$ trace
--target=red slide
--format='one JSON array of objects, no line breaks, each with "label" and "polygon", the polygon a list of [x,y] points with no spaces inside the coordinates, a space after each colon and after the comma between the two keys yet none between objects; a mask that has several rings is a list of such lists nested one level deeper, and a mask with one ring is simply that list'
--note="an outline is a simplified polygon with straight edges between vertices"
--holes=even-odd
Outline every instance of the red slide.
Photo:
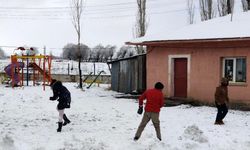
[{"label": "red slide", "polygon": [[[29,63],[29,66],[35,68],[33,69],[38,70],[43,76],[44,72],[43,69],[40,67],[35,63]],[[51,78],[51,76],[46,73],[48,72],[45,72],[45,78],[48,80],[52,79]]]}]

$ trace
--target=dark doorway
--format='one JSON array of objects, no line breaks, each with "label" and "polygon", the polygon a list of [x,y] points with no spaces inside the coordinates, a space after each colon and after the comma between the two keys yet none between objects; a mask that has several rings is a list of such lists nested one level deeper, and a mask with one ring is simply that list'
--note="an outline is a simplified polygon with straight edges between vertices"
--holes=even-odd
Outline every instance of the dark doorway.
[{"label": "dark doorway", "polygon": [[187,96],[187,58],[175,58],[174,61],[174,97],[181,97],[186,98]]}]

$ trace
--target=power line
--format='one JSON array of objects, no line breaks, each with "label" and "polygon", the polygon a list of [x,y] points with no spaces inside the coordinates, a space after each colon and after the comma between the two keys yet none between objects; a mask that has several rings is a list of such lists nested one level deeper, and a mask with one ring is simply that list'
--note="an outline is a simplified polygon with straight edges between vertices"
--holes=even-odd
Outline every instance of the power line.
[{"label": "power line", "polygon": [[[119,18],[134,17],[136,16],[134,15],[121,15],[117,16],[113,16],[101,17],[90,17],[88,18],[87,16],[87,19],[108,19]],[[173,10],[167,11],[157,12],[153,12],[147,14],[149,15],[156,15],[165,14],[177,12],[187,11],[184,9],[180,9],[178,10]]]},{"label": "power line", "polygon": [[[118,12],[128,12],[128,11],[136,9],[137,8],[124,8],[120,9],[110,9],[103,10],[87,11],[83,11],[83,13],[88,15],[93,14],[98,14],[102,13],[100,14],[109,13],[114,13],[114,10],[116,10]],[[31,12],[34,13],[68,13],[70,12],[60,11],[37,11],[35,12]],[[16,11],[15,9],[15,12],[8,11],[6,10],[1,10],[0,8],[0,14],[1,12],[12,13],[31,13],[30,11]],[[150,9],[158,8],[156,9],[162,8],[162,6],[160,7],[153,7]],[[164,5],[163,8],[165,7]]]},{"label": "power line", "polygon": [[[71,19],[71,17],[67,18],[64,17],[70,15],[69,8],[72,8],[70,7],[19,7],[0,7],[0,15],[0,19],[9,19],[30,20],[38,20],[42,18],[43,19],[52,20],[56,20]],[[114,18],[123,17],[121,18],[128,17],[134,17],[134,13],[133,15],[125,15],[122,13],[127,13],[133,10],[136,10],[136,7],[130,7],[131,4],[137,4],[134,2],[126,2],[124,3],[115,3],[103,5],[98,5],[92,6],[96,8],[97,8],[101,6],[109,6],[107,7],[114,6],[127,6],[125,7],[115,7],[107,9],[108,8],[90,9],[91,10],[87,9],[83,12],[83,15],[89,19],[98,19],[102,18],[103,19]],[[161,6],[156,5],[156,6],[152,5],[150,8],[151,10],[156,8],[157,10],[161,8],[169,7],[169,5],[173,5],[180,4],[178,1],[173,3],[168,3],[168,5],[159,5]],[[115,13],[120,13],[120,15],[111,16],[92,16],[94,15],[99,15],[110,14],[110,13],[114,14]],[[151,3],[154,2],[154,4],[160,4],[155,2],[158,0],[150,0]],[[152,13],[155,14],[161,14],[161,12],[155,12],[157,13]],[[146,14],[151,15],[151,12]],[[7,12],[5,13],[1,13],[2,12]],[[163,12],[166,13],[168,12]]]},{"label": "power line", "polygon": [[[72,18],[58,17],[54,17],[56,15],[51,15],[52,17],[49,17],[49,15],[45,16],[39,16],[44,18],[37,18],[33,16],[22,15],[16,16],[17,15],[1,16],[0,14],[0,19],[12,19],[29,20],[37,20],[41,19],[56,20],[68,20]],[[109,16],[93,17],[94,16],[90,17],[89,17],[85,15],[85,18],[83,16],[83,19],[108,19],[120,18],[135,17],[135,15],[123,15]],[[155,15],[166,14],[170,13],[186,11],[186,9],[179,9],[177,10],[164,11],[158,12],[153,12],[147,14],[149,15]],[[29,18],[30,17],[32,18]]]},{"label": "power line", "polygon": [[[49,14],[50,17],[52,14],[55,15],[61,15],[67,13],[64,11],[42,11],[40,12],[33,12],[34,16],[37,14],[39,14],[39,16],[44,16],[42,15],[47,16]],[[84,11],[83,14],[86,15],[104,14],[114,13],[115,12],[111,10],[107,10],[104,12],[90,12]],[[26,16],[24,15],[30,16],[30,14],[26,14],[26,13],[30,13],[30,12],[8,12],[10,11],[7,12],[4,14],[2,14],[3,15],[7,15],[10,14],[12,15],[17,13],[19,16],[20,14],[21,13],[21,16]],[[128,12],[128,9],[120,9],[118,13],[123,13]],[[0,12],[0,14],[1,16],[1,9]],[[162,7],[158,7],[158,9],[160,8]],[[165,7],[164,5],[163,8]],[[152,7],[155,8],[157,7]],[[185,10],[187,9],[182,9]],[[6,11],[2,11],[3,12],[4,12]],[[152,8],[151,9],[152,11]]]},{"label": "power line", "polygon": [[[87,7],[103,7],[104,6],[106,7],[109,6],[107,7],[112,6],[117,6],[124,5],[122,6],[127,5],[136,5],[137,7],[137,3],[135,2],[125,2],[123,3],[115,3],[103,5],[87,5]],[[169,2],[166,4],[170,5],[183,3],[180,1],[178,1],[176,2],[169,3]],[[162,1],[160,0],[148,0],[148,2],[153,3],[157,2],[158,1]]]},{"label": "power line", "polygon": [[[66,19],[70,19],[72,17],[66,18],[65,18],[66,14],[64,13],[68,13],[67,17],[71,14],[65,10],[67,10],[72,7],[39,7],[33,8],[35,7],[0,7],[0,15],[0,19],[21,19],[21,20],[25,19],[29,20],[33,19],[37,20],[43,18],[41,19],[57,20]],[[116,8],[104,9],[106,8],[99,9],[85,10],[83,13],[84,17],[90,19],[95,19],[106,18],[104,19],[123,17],[121,18],[128,17],[132,17],[136,16],[134,14],[130,15],[127,14],[125,15],[121,14],[123,13],[131,12],[128,10],[132,9],[136,9],[136,7],[125,7],[120,8],[114,7]],[[168,5],[162,5],[158,6],[160,4],[155,2],[157,2],[157,0],[149,0],[151,3],[154,2],[154,4],[158,4],[157,6],[151,5],[150,10],[151,11],[155,8],[157,8],[157,10],[161,8],[169,7],[169,5],[173,5],[180,4],[180,1],[176,1],[172,3],[168,3]],[[124,6],[133,4],[133,5],[137,3],[133,2],[125,2],[123,3],[115,3],[103,5],[96,5],[93,7],[108,6],[120,6],[118,5]],[[185,11],[187,9],[182,9],[178,10],[173,10],[160,12],[148,12],[147,15],[163,14],[181,11]],[[88,16],[91,15],[100,15],[113,13],[112,14],[116,13],[112,10],[115,10],[119,12],[117,13],[121,13],[120,15],[104,16]],[[5,13],[1,13],[2,12],[7,12]]]},{"label": "power line", "polygon": [[[63,9],[60,11],[63,11],[74,8],[75,7],[0,7],[0,9],[6,10],[10,11],[8,10],[58,10]],[[138,6],[134,4],[137,4],[133,2],[128,2],[126,3],[117,3],[102,5],[88,6],[86,6],[86,10],[89,6],[90,8],[93,7],[101,7],[102,9],[98,9],[94,10],[91,11],[104,10],[109,10],[112,8],[104,8],[103,10],[103,7],[104,6],[109,6],[107,7],[113,6],[117,6],[121,5],[122,6],[126,6],[128,4],[133,4],[133,6]],[[172,3],[166,3],[166,4],[169,8],[169,5],[173,5],[180,4],[180,2],[176,2]],[[162,4],[155,7],[163,6]],[[127,8],[129,7],[125,7],[124,9]],[[154,4],[158,4],[160,3],[156,3]],[[115,9],[117,8],[113,8],[111,9]],[[119,8],[117,9],[121,9],[123,8]],[[155,1],[156,0],[152,1],[155,2]],[[130,7],[131,9],[131,6]]]}]

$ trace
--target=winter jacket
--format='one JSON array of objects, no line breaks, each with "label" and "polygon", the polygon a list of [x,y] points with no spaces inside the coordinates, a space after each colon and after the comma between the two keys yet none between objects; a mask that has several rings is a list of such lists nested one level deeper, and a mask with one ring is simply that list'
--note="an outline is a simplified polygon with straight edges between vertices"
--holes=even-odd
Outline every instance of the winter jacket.
[{"label": "winter jacket", "polygon": [[53,91],[53,97],[50,97],[50,100],[57,100],[59,102],[57,106],[58,109],[61,110],[67,108],[69,108],[70,107],[71,97],[70,93],[66,87],[62,85],[62,82],[61,81],[57,81],[51,85],[51,87]]},{"label": "winter jacket", "polygon": [[227,103],[225,102],[229,102],[228,93],[228,88],[224,86],[220,86],[216,88],[215,97],[215,102],[217,105],[221,105]]},{"label": "winter jacket", "polygon": [[139,97],[139,105],[142,106],[143,106],[143,100],[145,100],[146,98],[145,112],[154,112],[158,113],[160,112],[160,108],[164,105],[164,99],[162,91],[157,89],[150,89],[146,91]]}]

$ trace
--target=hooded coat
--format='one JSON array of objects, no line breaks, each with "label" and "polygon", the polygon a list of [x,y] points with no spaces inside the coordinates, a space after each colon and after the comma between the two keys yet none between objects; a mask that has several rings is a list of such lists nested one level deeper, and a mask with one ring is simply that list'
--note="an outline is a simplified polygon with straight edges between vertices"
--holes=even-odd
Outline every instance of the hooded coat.
[{"label": "hooded coat", "polygon": [[221,84],[220,86],[216,88],[215,97],[215,103],[219,105],[226,104],[224,103],[229,102],[228,94],[228,90],[227,86],[228,84],[228,80],[226,78],[222,78],[221,80]]},{"label": "hooded coat", "polygon": [[57,109],[60,110],[67,108],[70,108],[71,96],[70,92],[68,90],[65,86],[63,86],[61,81],[54,81],[53,83],[52,81],[51,87],[53,91],[53,97],[50,97],[50,100],[57,100],[59,102],[57,106]]}]

